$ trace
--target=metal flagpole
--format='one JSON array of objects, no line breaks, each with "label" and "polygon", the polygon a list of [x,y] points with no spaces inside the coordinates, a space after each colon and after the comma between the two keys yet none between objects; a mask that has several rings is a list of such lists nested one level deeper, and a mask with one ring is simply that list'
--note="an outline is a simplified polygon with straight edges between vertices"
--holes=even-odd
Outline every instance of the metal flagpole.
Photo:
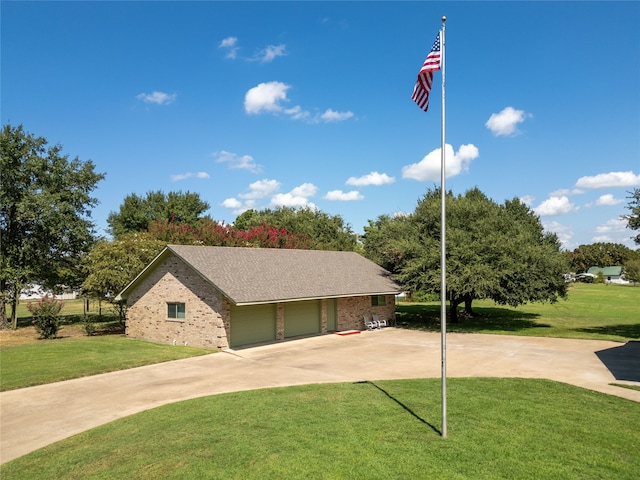
[{"label": "metal flagpole", "polygon": [[447,437],[447,406],[446,383],[446,291],[446,203],[445,180],[445,149],[446,145],[445,140],[445,27],[446,17],[442,16],[441,36],[440,40],[441,44],[442,97],[441,151],[441,381],[442,403],[442,437]]}]

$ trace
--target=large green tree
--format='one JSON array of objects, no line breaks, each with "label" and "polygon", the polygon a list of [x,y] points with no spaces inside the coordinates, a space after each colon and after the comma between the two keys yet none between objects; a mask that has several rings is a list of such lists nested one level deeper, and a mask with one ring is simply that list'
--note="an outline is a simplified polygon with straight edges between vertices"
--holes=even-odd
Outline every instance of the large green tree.
[{"label": "large green tree", "polygon": [[330,215],[317,209],[305,208],[279,207],[275,209],[249,210],[237,217],[234,223],[235,229],[246,230],[265,225],[279,229],[284,229],[293,234],[305,235],[311,238],[312,244],[310,248],[320,250],[355,251],[358,245],[357,235],[353,232],[350,225],[346,223],[340,215]]},{"label": "large green tree", "polygon": [[81,281],[77,262],[88,252],[94,240],[94,225],[90,219],[91,208],[97,204],[97,199],[90,195],[104,175],[94,171],[94,164],[90,161],[83,161],[63,155],[61,145],[48,146],[46,138],[35,136],[25,131],[22,126],[5,125],[0,136],[0,328],[7,328],[6,304],[12,304],[12,322],[16,325],[16,308],[20,291],[27,283],[39,283],[49,288],[54,288],[62,284],[76,288]]},{"label": "large green tree", "polygon": [[[629,192],[629,202],[627,206],[631,213],[622,217],[628,221],[627,227],[632,230],[636,231],[640,230],[640,188],[636,188],[631,192]],[[640,245],[640,233],[637,233],[632,237],[637,245]]]},{"label": "large green tree", "polygon": [[606,242],[600,242],[592,244],[581,245],[567,254],[571,270],[576,273],[582,273],[587,272],[589,268],[594,267],[619,266],[624,266],[630,260],[638,259],[638,253],[621,244]]},{"label": "large green tree", "polygon": [[640,284],[640,259],[638,260],[631,260],[626,263],[624,267],[624,271],[623,271],[625,279],[631,282],[635,285]]},{"label": "large green tree", "polygon": [[113,300],[117,294],[135,278],[162,250],[166,246],[166,242],[154,239],[148,233],[130,233],[122,236],[112,241],[103,240],[97,243],[88,255],[83,259],[82,268],[86,276],[82,286],[83,292],[95,298],[102,300]]},{"label": "large green tree", "polygon": [[201,199],[199,194],[190,192],[170,192],[166,194],[160,190],[148,192],[144,198],[133,193],[127,196],[117,212],[111,212],[107,219],[109,233],[115,237],[128,233],[146,231],[151,221],[165,221],[180,224],[194,225],[199,219],[203,218],[203,213],[209,209],[210,205]]},{"label": "large green tree", "polygon": [[419,251],[423,247],[420,245],[415,223],[410,215],[381,215],[375,220],[369,220],[369,225],[364,227],[365,232],[363,246],[365,256],[393,274],[399,274],[407,259],[417,256]]},{"label": "large green tree", "polygon": [[[554,301],[566,295],[566,287],[562,274],[566,272],[566,261],[560,250],[560,243],[555,235],[544,232],[538,217],[524,204],[516,198],[499,206],[475,187],[462,195],[455,196],[449,191],[446,196],[447,222],[447,290],[446,294],[451,306],[452,321],[457,321],[457,307],[464,303],[466,313],[472,314],[472,302],[476,299],[493,299],[496,303],[513,306],[536,301]],[[370,259],[382,258],[403,286],[412,293],[417,291],[439,293],[441,288],[440,251],[440,190],[429,190],[419,202],[414,213],[406,217],[382,218],[369,224],[364,237],[364,248]]]}]

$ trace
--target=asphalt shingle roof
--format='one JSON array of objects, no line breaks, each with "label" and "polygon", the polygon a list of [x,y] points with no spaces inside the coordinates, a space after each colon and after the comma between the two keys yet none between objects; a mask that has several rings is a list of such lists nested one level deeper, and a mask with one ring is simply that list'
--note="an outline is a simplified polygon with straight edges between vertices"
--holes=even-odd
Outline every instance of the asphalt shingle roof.
[{"label": "asphalt shingle roof", "polygon": [[401,289],[391,278],[389,272],[355,252],[228,247],[170,245],[166,248],[183,260],[218,289],[235,304],[264,303],[321,298],[399,293]]}]

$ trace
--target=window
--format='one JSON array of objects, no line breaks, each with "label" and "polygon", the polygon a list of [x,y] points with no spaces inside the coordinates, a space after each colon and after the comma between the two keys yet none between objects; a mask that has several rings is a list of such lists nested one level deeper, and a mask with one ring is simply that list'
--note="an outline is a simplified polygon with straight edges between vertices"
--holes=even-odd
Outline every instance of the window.
[{"label": "window", "polygon": [[168,303],[168,319],[185,319],[185,303]]},{"label": "window", "polygon": [[375,295],[371,296],[371,305],[374,306],[382,306],[386,305],[386,296],[384,295]]}]

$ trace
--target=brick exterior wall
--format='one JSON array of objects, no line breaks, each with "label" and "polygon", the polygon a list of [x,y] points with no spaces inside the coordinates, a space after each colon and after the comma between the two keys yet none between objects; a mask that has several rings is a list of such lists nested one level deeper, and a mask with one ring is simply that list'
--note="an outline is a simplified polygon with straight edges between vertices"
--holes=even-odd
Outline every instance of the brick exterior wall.
[{"label": "brick exterior wall", "polygon": [[[185,345],[216,349],[228,349],[229,327],[229,305],[222,295],[194,271],[175,256],[170,256],[148,275],[131,293],[127,299],[126,336],[162,343]],[[185,319],[168,319],[168,302],[185,303]]]},{"label": "brick exterior wall", "polygon": [[364,315],[370,315],[377,313],[381,319],[387,320],[388,324],[395,326],[395,295],[385,295],[385,306],[371,306],[371,296],[349,297],[337,298],[337,327],[338,331],[351,330],[362,330],[366,329],[364,322]]},{"label": "brick exterior wall", "polygon": [[[161,343],[183,345],[215,349],[229,349],[230,327],[230,302],[197,273],[176,257],[171,255],[155,268],[128,296],[127,305],[126,336]],[[391,325],[395,325],[395,295],[386,295],[384,306],[372,306],[370,296],[336,298],[337,330],[364,330],[364,315],[378,313],[381,319],[386,319]],[[284,303],[278,303],[277,310],[276,341],[284,341]],[[185,319],[168,319],[168,303],[185,303]],[[321,333],[327,333],[327,301],[321,300]]]}]

